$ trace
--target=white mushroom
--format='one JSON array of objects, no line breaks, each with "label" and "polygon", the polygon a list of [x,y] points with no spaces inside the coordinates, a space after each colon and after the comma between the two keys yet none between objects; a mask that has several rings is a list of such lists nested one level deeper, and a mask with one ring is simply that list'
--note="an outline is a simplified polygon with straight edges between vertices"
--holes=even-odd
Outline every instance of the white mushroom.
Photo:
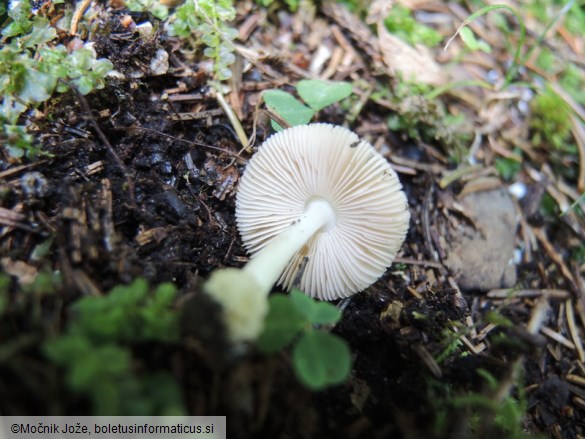
[{"label": "white mushroom", "polygon": [[351,295],[364,289],[379,278],[391,263],[403,241],[408,228],[409,216],[406,198],[396,174],[386,160],[367,142],[358,138],[356,134],[342,127],[325,124],[314,124],[294,127],[272,136],[264,143],[250,161],[241,180],[237,196],[236,219],[244,244],[254,257],[244,270],[255,276],[263,289],[270,289],[277,280],[289,290],[297,281],[298,287],[308,295],[327,301]]},{"label": "white mushroom", "polygon": [[[237,193],[236,220],[245,246],[253,258],[242,270],[242,276],[249,280],[255,278],[257,294],[267,295],[277,281],[289,291],[294,285],[310,296],[325,300],[332,300],[349,296],[366,288],[380,277],[391,263],[404,240],[408,228],[409,214],[406,197],[396,174],[387,161],[369,143],[343,127],[326,124],[312,124],[289,128],[268,138],[248,163]],[[226,306],[220,296],[227,297],[227,293],[210,292]]]}]

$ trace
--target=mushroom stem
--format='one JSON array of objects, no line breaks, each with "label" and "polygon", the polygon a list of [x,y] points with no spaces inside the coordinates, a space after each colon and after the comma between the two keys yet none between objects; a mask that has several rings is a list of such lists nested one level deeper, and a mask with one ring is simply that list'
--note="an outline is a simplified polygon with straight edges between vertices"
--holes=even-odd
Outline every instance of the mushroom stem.
[{"label": "mushroom stem", "polygon": [[243,269],[255,278],[262,291],[268,294],[281,275],[287,265],[293,257],[309,240],[317,231],[326,226],[335,222],[335,212],[329,203],[323,199],[318,198],[312,200],[308,203],[302,216],[283,231],[267,245],[259,251]]}]

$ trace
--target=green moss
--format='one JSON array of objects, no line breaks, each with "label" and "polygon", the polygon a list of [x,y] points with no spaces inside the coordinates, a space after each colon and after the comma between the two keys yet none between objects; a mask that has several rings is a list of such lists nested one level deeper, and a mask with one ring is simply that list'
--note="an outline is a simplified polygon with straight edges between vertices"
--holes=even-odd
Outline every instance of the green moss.
[{"label": "green moss", "polygon": [[536,145],[543,147],[551,146],[558,150],[570,152],[574,152],[574,145],[571,145],[569,137],[571,130],[571,125],[570,118],[571,112],[565,101],[549,87],[547,86],[537,95],[531,103],[532,116],[530,122],[530,126],[532,130],[532,142]]},{"label": "green moss", "polygon": [[435,46],[442,40],[442,36],[438,32],[431,28],[417,22],[409,9],[403,6],[396,4],[392,8],[389,14],[384,21],[387,30],[410,44],[422,44],[431,47]]},{"label": "green moss", "polygon": [[568,64],[565,70],[561,76],[559,82],[562,87],[573,99],[581,104],[585,105],[585,82],[582,69],[581,70],[573,64]]}]

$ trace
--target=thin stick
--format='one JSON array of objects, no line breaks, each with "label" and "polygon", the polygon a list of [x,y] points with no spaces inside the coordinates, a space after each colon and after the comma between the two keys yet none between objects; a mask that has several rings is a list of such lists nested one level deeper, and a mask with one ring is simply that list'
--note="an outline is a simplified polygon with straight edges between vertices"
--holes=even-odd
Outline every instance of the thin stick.
[{"label": "thin stick", "polygon": [[247,152],[251,152],[251,149],[249,147],[249,141],[239,120],[236,115],[228,104],[225,100],[222,93],[218,89],[214,87],[215,95],[216,99],[220,105],[227,116],[231,124],[235,131],[240,142],[244,148]]},{"label": "thin stick", "polygon": [[83,0],[76,9],[71,21],[70,31],[70,35],[76,35],[77,31],[78,24],[82,17],[85,12],[91,4],[92,0]]}]

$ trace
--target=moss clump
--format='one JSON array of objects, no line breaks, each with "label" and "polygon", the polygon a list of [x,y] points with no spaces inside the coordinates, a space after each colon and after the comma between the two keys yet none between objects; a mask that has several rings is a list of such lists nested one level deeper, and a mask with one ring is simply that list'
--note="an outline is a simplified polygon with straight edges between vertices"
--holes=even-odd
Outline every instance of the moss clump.
[{"label": "moss clump", "polygon": [[545,87],[534,99],[531,104],[532,116],[530,122],[530,127],[532,130],[532,141],[535,145],[543,147],[551,146],[557,150],[567,152],[574,152],[574,148],[569,139],[571,128],[571,123],[570,118],[571,112],[565,101],[549,87]]}]

